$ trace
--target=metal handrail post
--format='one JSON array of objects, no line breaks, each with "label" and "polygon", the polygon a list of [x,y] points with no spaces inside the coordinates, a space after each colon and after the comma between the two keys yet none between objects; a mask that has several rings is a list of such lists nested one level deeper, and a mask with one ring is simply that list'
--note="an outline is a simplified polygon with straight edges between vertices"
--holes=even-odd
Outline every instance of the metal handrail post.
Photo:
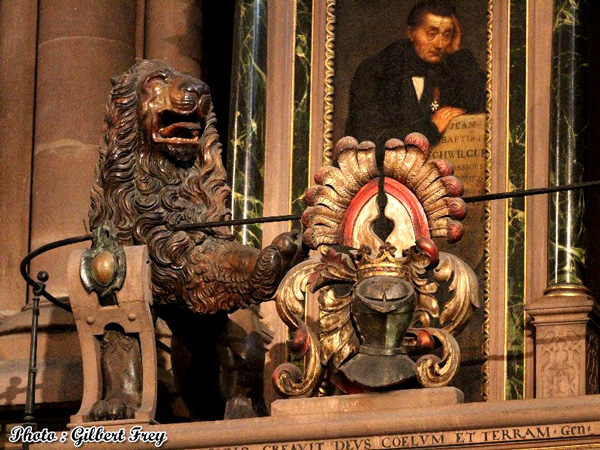
[{"label": "metal handrail post", "polygon": [[[35,387],[37,372],[37,352],[38,332],[39,312],[40,294],[45,290],[45,283],[49,277],[47,272],[41,270],[37,276],[39,281],[33,291],[34,295],[32,302],[32,320],[29,363],[27,388],[26,395],[26,402],[24,414],[24,426],[30,426],[32,431],[35,432],[37,427],[34,415],[35,401]],[[24,441],[23,444],[23,449],[26,450],[29,448],[29,443]]]}]

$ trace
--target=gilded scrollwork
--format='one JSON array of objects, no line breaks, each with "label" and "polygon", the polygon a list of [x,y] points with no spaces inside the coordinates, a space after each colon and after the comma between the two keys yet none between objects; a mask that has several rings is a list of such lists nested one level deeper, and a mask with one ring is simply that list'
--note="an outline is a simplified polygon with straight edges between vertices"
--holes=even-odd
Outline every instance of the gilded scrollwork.
[{"label": "gilded scrollwork", "polygon": [[[391,139],[386,143],[381,174],[377,166],[375,146],[370,142],[359,143],[352,137],[344,137],[335,145],[333,165],[323,167],[315,176],[316,185],[308,190],[306,196],[308,207],[303,214],[304,244],[319,251],[317,258],[298,265],[283,280],[276,297],[278,312],[291,331],[293,338],[288,344],[294,358],[304,357],[304,372],[290,362],[278,367],[274,375],[275,388],[283,396],[323,395],[322,381],[345,393],[398,388],[414,380],[426,387],[446,386],[456,374],[460,361],[460,350],[453,336],[463,329],[475,308],[480,306],[477,280],[471,268],[458,257],[445,253],[440,254],[431,237],[444,237],[452,243],[462,236],[461,220],[466,213],[460,181],[453,176],[452,166],[444,161],[430,160],[428,139],[417,133],[411,133],[405,140]],[[306,296],[308,290],[318,293],[319,310],[318,339],[302,321]],[[435,349],[441,348],[441,357],[431,354],[415,359]],[[450,294],[440,298],[441,286]],[[410,325],[417,327],[407,333]],[[387,228],[382,224],[387,219]]]},{"label": "gilded scrollwork", "polygon": [[[424,287],[416,287],[420,294],[414,323],[418,323],[423,326],[428,327],[437,320],[442,328],[453,335],[457,335],[467,324],[473,313],[473,308],[481,308],[481,302],[478,293],[478,281],[470,267],[462,260],[454,255],[441,251],[438,266],[432,271],[435,282],[429,283],[422,282]],[[448,290],[451,294],[450,299],[444,303],[441,309],[436,294],[440,283],[449,282]]]},{"label": "gilded scrollwork", "polygon": [[301,319],[304,314],[304,301],[307,291],[309,279],[321,261],[310,259],[299,264],[284,277],[275,295],[277,310],[279,315],[292,332],[293,339],[287,343],[294,357],[299,358],[306,357],[303,372],[295,364],[287,363],[278,366],[273,375],[273,383],[277,392],[284,397],[297,396],[310,396],[318,389],[320,380],[323,374],[320,346],[316,337]]},{"label": "gilded scrollwork", "polygon": [[458,369],[460,362],[460,348],[453,336],[444,330],[433,328],[425,328],[424,330],[430,333],[442,345],[442,357],[432,354],[428,354],[422,357],[417,360],[417,379],[420,385],[427,388],[442,387],[447,385],[454,377]]},{"label": "gilded scrollwork", "polygon": [[322,357],[321,361],[324,366],[328,366],[331,363],[336,370],[351,356],[357,353],[359,348],[359,342],[351,320],[351,304],[352,298],[350,294],[342,295],[335,295],[333,288],[326,288],[321,291],[319,297],[320,315],[319,319],[320,331],[319,335],[322,352]]}]

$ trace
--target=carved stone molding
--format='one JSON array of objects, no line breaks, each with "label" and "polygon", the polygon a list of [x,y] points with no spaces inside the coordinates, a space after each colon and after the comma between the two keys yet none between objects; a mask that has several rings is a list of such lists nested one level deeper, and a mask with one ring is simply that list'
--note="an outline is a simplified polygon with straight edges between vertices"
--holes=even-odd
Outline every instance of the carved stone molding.
[{"label": "carved stone molding", "polygon": [[550,330],[545,330],[543,329],[536,330],[538,334],[536,341],[537,356],[541,379],[537,380],[539,386],[544,386],[543,397],[561,397],[578,395],[585,386],[582,386],[581,379],[578,375],[585,362],[585,335],[567,327],[561,327],[560,331],[554,330],[555,327],[546,327]]},{"label": "carved stone molding", "polygon": [[588,333],[586,340],[586,384],[587,394],[596,394],[600,392],[599,368],[600,348],[600,339],[597,333]]},{"label": "carved stone molding", "polygon": [[589,295],[589,291],[584,286],[558,285],[546,290],[543,297],[525,307],[535,327],[535,381],[537,398],[566,397],[599,393],[599,379],[598,358],[600,350],[600,339],[598,328],[599,309],[594,299]]}]

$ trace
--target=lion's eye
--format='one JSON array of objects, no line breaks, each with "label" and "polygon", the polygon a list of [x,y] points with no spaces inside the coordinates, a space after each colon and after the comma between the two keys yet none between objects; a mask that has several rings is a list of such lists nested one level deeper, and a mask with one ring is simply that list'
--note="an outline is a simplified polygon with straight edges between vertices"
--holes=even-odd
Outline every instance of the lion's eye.
[{"label": "lion's eye", "polygon": [[159,73],[155,73],[148,76],[145,83],[151,83],[157,81],[164,82],[168,79],[167,74],[161,72]]}]

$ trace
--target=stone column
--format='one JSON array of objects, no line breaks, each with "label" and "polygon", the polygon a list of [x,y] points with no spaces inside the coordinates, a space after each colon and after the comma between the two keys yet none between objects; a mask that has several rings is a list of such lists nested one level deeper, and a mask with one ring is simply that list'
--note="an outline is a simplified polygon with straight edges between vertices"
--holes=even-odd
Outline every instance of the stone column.
[{"label": "stone column", "polygon": [[[585,266],[585,229],[583,223],[583,214],[585,206],[583,190],[551,194],[549,208],[548,287],[541,298],[526,308],[532,317],[536,332],[536,397],[557,397],[598,393],[598,352],[599,346],[597,322],[598,311],[588,289],[584,286]],[[587,79],[587,0],[556,0],[554,7],[551,108],[550,119],[550,185],[560,185],[581,182],[583,177],[583,153],[586,149],[586,135],[588,123],[586,99]]]},{"label": "stone column", "polygon": [[[105,103],[110,89],[110,77],[128,68],[135,60],[136,2],[128,0],[39,0],[35,109],[34,153],[32,171],[31,249],[52,241],[88,232],[87,217],[89,205],[89,196],[102,128]],[[42,403],[79,401],[81,393],[80,350],[71,315],[44,301],[39,320],[38,369],[36,400]],[[2,399],[2,403],[16,405],[24,403],[28,361],[31,312],[26,310],[5,320],[0,329],[0,392],[15,392],[14,397]],[[33,276],[41,269],[50,272],[48,291],[57,297],[67,297],[66,272],[68,255],[74,250],[73,246],[49,252],[37,258],[30,269]]]},{"label": "stone column", "polygon": [[[75,0],[40,0],[36,101],[35,139],[34,144],[31,247],[36,248],[51,241],[88,232],[87,217],[89,205],[89,194],[101,136],[105,104],[110,88],[110,78],[126,69],[135,62],[135,31],[136,3],[126,0],[97,0],[82,2]],[[66,296],[66,260],[73,248],[68,247],[45,254],[35,260],[31,273],[44,269],[50,272],[48,290],[56,296]]]},{"label": "stone column", "polygon": [[[583,154],[586,150],[588,119],[586,102],[588,73],[586,6],[586,0],[556,0],[555,6],[553,41],[550,149],[549,157],[550,161],[549,185],[565,185],[583,181]],[[583,224],[583,215],[585,207],[583,190],[555,193],[550,196],[549,219],[548,283],[550,287],[562,284],[583,286],[585,273],[585,263],[586,231]]]},{"label": "stone column", "polygon": [[144,58],[161,60],[171,65],[178,70],[190,73],[196,77],[201,77],[202,13],[199,2],[192,0],[146,0],[145,13],[145,31]]},{"label": "stone column", "polygon": [[[228,170],[232,191],[232,214],[234,219],[261,217],[263,215],[264,181],[266,80],[267,35],[266,31],[267,11],[267,0],[238,0],[236,6],[231,91],[228,160]],[[244,244],[260,246],[262,235],[261,228],[255,225],[239,227],[239,238]]]},{"label": "stone column", "polygon": [[29,239],[30,192],[31,182],[31,164],[33,139],[34,101],[37,28],[37,2],[0,2],[0,16],[2,20],[0,28],[0,53],[2,57],[2,69],[0,73],[0,84],[3,88],[0,93],[0,123],[4,124],[4,132],[0,133],[0,165],[2,172],[0,179],[0,248],[0,319],[0,324],[5,317],[19,311],[24,305],[26,293],[26,285],[20,274],[19,263],[28,251]]}]

